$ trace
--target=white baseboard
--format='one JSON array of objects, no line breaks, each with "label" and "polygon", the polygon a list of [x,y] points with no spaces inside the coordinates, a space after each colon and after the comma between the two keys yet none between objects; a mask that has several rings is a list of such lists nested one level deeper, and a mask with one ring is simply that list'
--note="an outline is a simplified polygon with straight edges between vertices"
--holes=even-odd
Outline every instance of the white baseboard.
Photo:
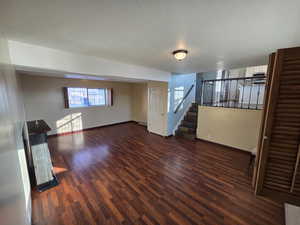
[{"label": "white baseboard", "polygon": [[136,121],[139,125],[146,126],[147,128],[147,122],[137,121]]}]

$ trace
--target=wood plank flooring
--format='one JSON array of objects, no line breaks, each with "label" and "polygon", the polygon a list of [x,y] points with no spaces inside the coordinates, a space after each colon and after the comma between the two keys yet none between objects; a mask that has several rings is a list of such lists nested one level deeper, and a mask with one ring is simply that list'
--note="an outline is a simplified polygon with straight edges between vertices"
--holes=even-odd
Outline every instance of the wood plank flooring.
[{"label": "wood plank flooring", "polygon": [[140,225],[152,225],[162,224],[179,225],[196,224],[219,225],[284,225],[284,212],[283,205],[261,197],[254,197],[251,185],[251,180],[247,173],[249,155],[242,152],[206,142],[172,138],[164,138],[147,132],[145,128],[134,123],[129,123],[120,125],[102,128],[69,135],[49,138],[49,145],[55,169],[60,181],[60,185],[42,193],[33,192],[33,225],[94,225],[98,224],[121,225],[135,224]]}]

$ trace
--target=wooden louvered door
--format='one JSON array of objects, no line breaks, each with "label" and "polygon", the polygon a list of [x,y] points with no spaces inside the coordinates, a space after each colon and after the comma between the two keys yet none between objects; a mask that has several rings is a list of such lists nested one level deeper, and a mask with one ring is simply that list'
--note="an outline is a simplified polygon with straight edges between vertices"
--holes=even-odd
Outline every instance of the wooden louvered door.
[{"label": "wooden louvered door", "polygon": [[279,199],[285,202],[300,204],[300,170],[299,166],[300,148],[299,146],[300,142],[300,48],[290,48],[288,49],[281,49],[277,51],[273,68],[269,94],[265,107],[265,117],[262,123],[264,127],[260,138],[261,142],[258,146],[260,147],[256,180],[255,187],[256,193]]},{"label": "wooden louvered door", "polygon": [[292,184],[291,189],[291,193],[292,193],[300,198],[300,164],[299,166],[300,162],[300,145],[299,148],[297,156],[295,168],[293,176]]},{"label": "wooden louvered door", "polygon": [[[259,161],[261,157],[265,160],[267,159],[262,155],[266,153],[261,151],[261,150],[264,139],[264,133],[266,117],[267,112],[267,108],[265,107],[263,109],[261,124],[260,127],[259,140],[257,148],[258,150],[255,162],[254,172],[253,174],[253,178],[252,182],[255,187],[258,171],[258,169]],[[268,105],[269,98],[270,94],[270,90],[271,82],[273,71],[276,53],[272,53],[269,57],[269,61],[267,75],[265,92],[264,101],[264,106],[266,106]],[[266,163],[262,163],[263,166]]]}]

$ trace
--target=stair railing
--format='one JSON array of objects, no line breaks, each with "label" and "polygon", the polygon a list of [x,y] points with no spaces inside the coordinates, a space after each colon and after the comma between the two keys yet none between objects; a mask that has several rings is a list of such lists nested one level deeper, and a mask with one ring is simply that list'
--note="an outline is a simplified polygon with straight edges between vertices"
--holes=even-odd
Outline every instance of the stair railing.
[{"label": "stair railing", "polygon": [[177,106],[175,110],[174,109],[174,113],[177,113],[179,110],[185,99],[188,97],[195,85],[196,84],[192,84],[191,86],[186,93],[183,98]]}]

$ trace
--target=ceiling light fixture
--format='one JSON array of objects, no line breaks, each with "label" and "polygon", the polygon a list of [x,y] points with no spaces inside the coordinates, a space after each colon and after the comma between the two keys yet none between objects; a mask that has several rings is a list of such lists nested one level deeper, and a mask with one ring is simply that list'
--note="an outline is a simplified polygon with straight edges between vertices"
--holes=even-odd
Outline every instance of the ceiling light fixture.
[{"label": "ceiling light fixture", "polygon": [[176,60],[181,61],[186,58],[188,51],[183,49],[179,49],[181,50],[176,50],[172,52],[173,55]]}]

